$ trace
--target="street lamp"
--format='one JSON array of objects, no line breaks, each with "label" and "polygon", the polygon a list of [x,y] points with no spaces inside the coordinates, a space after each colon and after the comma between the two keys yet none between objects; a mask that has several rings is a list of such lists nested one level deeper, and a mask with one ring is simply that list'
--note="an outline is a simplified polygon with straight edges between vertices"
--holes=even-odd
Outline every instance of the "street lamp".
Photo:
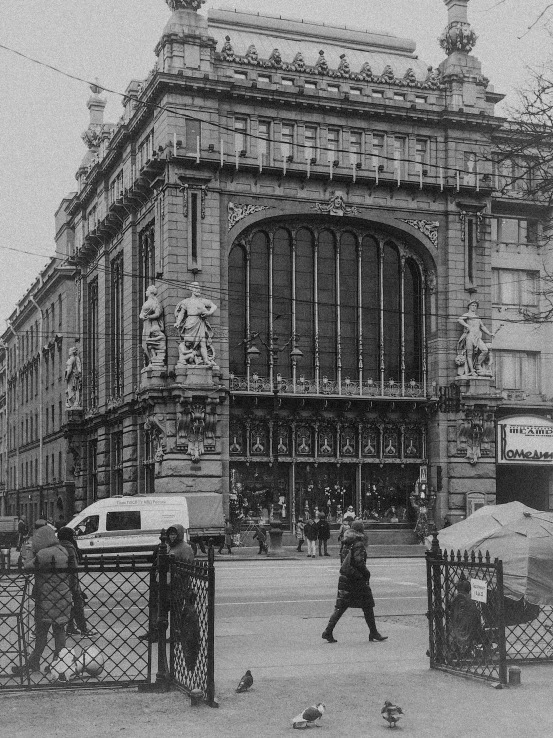
[{"label": "street lamp", "polygon": [[258,339],[266,349],[271,358],[271,384],[273,396],[273,418],[272,451],[273,474],[272,485],[272,501],[270,515],[270,527],[269,531],[270,543],[268,554],[273,556],[282,553],[282,506],[279,501],[278,486],[279,429],[278,416],[278,397],[282,383],[282,377],[277,371],[278,367],[279,355],[292,343],[292,349],[289,354],[294,366],[303,357],[303,353],[297,346],[299,336],[293,332],[283,345],[279,345],[279,336],[271,329],[267,343],[259,333],[251,334],[248,340],[247,357],[251,360],[257,359],[261,353],[254,342]]}]

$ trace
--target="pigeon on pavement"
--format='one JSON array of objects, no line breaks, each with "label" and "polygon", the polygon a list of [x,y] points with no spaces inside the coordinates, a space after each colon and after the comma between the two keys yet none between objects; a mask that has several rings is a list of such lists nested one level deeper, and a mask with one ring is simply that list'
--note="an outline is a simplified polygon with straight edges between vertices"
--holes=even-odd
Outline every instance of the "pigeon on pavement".
[{"label": "pigeon on pavement", "polygon": [[307,708],[301,713],[292,719],[292,726],[296,729],[306,729],[311,724],[316,724],[316,721],[321,719],[325,711],[325,706],[322,702]]},{"label": "pigeon on pavement", "polygon": [[253,678],[250,670],[247,670],[244,675],[241,679],[236,690],[237,693],[244,692],[248,690],[252,686],[253,682]]},{"label": "pigeon on pavement", "polygon": [[386,699],[384,706],[381,711],[382,716],[389,724],[389,728],[395,728],[397,723],[400,719],[400,716],[404,714],[400,707],[387,700]]}]

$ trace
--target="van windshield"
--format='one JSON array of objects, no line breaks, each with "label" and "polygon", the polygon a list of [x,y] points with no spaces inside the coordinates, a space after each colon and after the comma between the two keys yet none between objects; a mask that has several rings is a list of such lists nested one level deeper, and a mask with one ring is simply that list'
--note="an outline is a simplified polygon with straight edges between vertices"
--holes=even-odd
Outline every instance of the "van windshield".
[{"label": "van windshield", "polygon": [[99,523],[99,515],[93,515],[85,518],[79,523],[75,529],[76,536],[88,535],[94,533],[98,531]]},{"label": "van windshield", "polygon": [[140,511],[124,510],[125,511],[108,512],[106,516],[106,531],[131,530],[141,530],[141,516]]}]

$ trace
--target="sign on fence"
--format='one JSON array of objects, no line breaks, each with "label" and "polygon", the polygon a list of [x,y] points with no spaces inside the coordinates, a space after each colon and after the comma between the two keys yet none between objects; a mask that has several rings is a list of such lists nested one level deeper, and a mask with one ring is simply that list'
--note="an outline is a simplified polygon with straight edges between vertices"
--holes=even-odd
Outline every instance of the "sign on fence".
[{"label": "sign on fence", "polygon": [[479,579],[470,579],[471,587],[471,599],[477,602],[487,603],[487,593],[488,591],[487,582]]}]

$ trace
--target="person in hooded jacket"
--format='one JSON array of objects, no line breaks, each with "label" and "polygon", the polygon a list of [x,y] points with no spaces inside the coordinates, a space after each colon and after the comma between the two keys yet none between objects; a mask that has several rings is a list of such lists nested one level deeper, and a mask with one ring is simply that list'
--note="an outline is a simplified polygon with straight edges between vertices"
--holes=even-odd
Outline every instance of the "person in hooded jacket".
[{"label": "person in hooded jacket", "polygon": [[324,513],[320,513],[318,522],[317,523],[317,533],[319,556],[323,556],[323,547],[324,549],[324,556],[330,556],[327,549],[328,543],[331,533],[329,524]]},{"label": "person in hooded jacket", "polygon": [[362,609],[365,619],[370,631],[369,641],[385,641],[388,636],[383,636],[378,632],[374,615],[374,600],[369,582],[370,574],[366,565],[366,540],[362,521],[354,521],[350,530],[345,533],[337,597],[334,611],[321,637],[331,643],[335,644],[336,640],[333,636],[333,630],[344,613],[350,607]]},{"label": "person in hooded jacket", "polygon": [[68,568],[70,571],[70,584],[73,601],[70,617],[66,632],[69,635],[81,636],[89,637],[98,635],[97,631],[87,626],[86,618],[84,610],[85,596],[80,587],[78,572],[79,554],[78,546],[74,530],[68,527],[63,527],[58,530],[57,536],[60,543],[66,548],[68,555]]},{"label": "person in hooded jacket", "polygon": [[[185,530],[183,526],[179,524],[171,525],[167,530],[168,554],[174,561],[194,564],[194,553],[192,547],[184,540],[185,536]],[[153,643],[158,641],[157,626],[159,616],[158,609],[158,582],[152,579],[150,590],[149,624],[148,631],[138,636],[139,640],[147,640]],[[157,566],[159,546],[154,551],[154,570]]]},{"label": "person in hooded jacket", "polygon": [[54,661],[66,644],[65,627],[69,620],[72,606],[71,575],[68,570],[69,557],[67,551],[57,538],[54,530],[48,524],[34,531],[30,548],[23,563],[23,570],[36,570],[33,594],[35,601],[35,642],[34,649],[26,665],[12,667],[12,673],[19,675],[28,672],[39,671],[41,658],[47,643],[50,627],[52,627],[55,642]]}]

